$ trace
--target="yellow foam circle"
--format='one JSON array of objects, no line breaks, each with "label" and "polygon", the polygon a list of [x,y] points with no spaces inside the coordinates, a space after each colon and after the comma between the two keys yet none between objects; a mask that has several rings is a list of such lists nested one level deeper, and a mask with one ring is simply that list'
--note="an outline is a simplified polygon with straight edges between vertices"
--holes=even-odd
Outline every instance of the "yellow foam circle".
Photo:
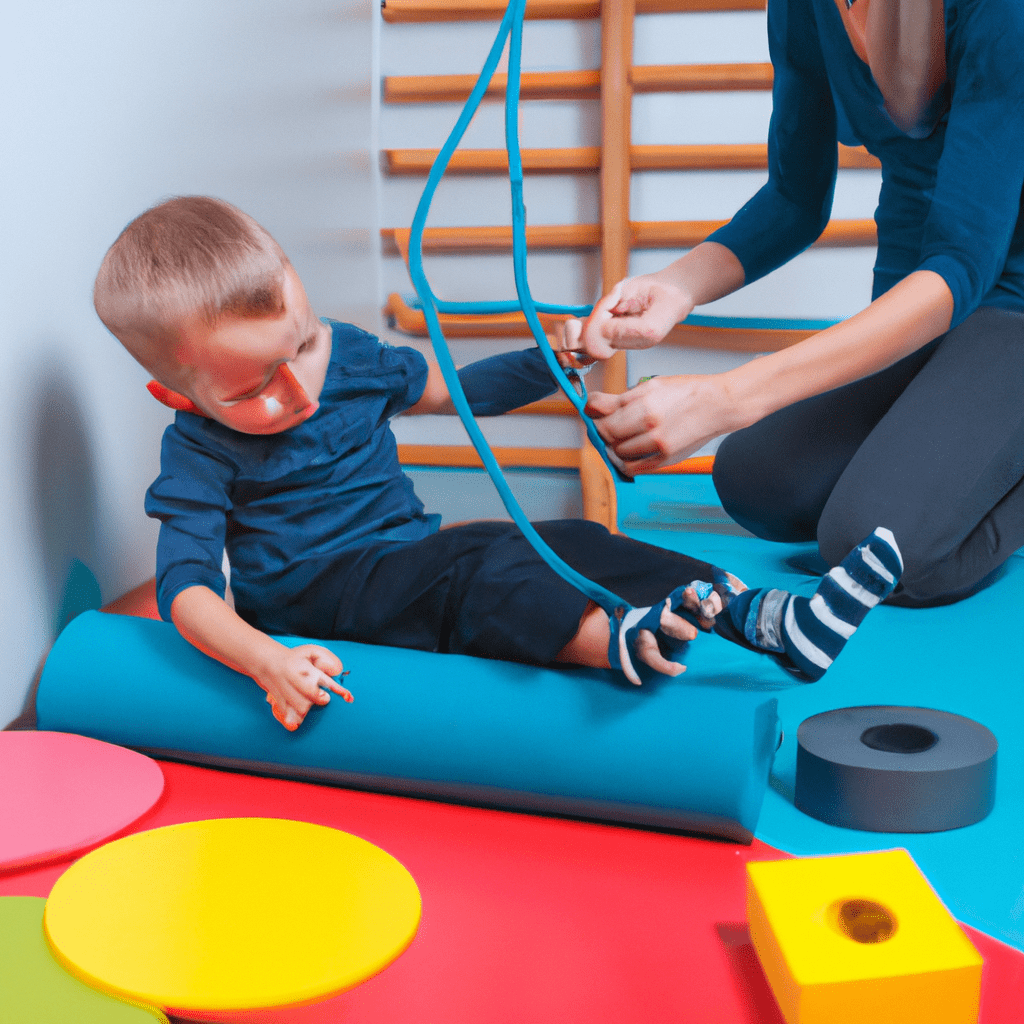
[{"label": "yellow foam circle", "polygon": [[55,884],[45,910],[44,927],[53,952],[68,970],[97,989],[170,1008],[226,1011],[294,1006],[320,1001],[356,985],[383,969],[411,943],[420,921],[421,901],[414,879],[397,860],[367,841],[331,828],[290,820],[250,818],[192,822],[135,834],[97,849],[74,864]]}]

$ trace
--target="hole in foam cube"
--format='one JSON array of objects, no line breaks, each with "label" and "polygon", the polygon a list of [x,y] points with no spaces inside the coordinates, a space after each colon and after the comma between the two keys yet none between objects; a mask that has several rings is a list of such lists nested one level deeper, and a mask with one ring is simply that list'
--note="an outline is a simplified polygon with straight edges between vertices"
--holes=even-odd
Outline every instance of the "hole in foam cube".
[{"label": "hole in foam cube", "polygon": [[870,944],[885,942],[895,934],[897,927],[895,916],[886,908],[877,902],[865,899],[847,899],[838,902],[833,907],[839,930],[849,938],[859,943]]}]

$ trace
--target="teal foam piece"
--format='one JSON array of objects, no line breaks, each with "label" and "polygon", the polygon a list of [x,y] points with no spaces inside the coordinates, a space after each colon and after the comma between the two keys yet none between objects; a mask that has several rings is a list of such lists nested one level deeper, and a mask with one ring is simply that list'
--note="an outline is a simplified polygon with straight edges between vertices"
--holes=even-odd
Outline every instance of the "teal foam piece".
[{"label": "teal foam piece", "polygon": [[775,698],[730,677],[707,678],[698,686],[670,679],[636,689],[610,671],[541,668],[475,658],[332,641],[323,643],[342,658],[356,702],[350,705],[336,698],[326,707],[314,707],[299,730],[289,734],[271,716],[262,691],[251,680],[200,654],[167,623],[86,611],[65,628],[47,659],[36,700],[39,729],[77,732],[159,756],[401,794],[697,832],[749,843],[759,814],[778,737]]},{"label": "teal foam piece", "polygon": [[[1024,685],[1024,549],[1013,555],[994,585],[956,604],[931,609],[875,608],[822,681],[813,685],[794,683],[768,659],[727,645],[717,637],[701,638],[691,650],[703,647],[700,660],[689,658],[689,681],[701,680],[709,660],[745,675],[751,685],[776,692],[785,739],[776,757],[756,836],[762,841],[795,855],[820,855],[904,847],[908,849],[955,917],[1024,951],[1024,856],[1020,853],[1024,812],[1024,717],[1019,709]],[[876,704],[893,704],[936,708],[966,716],[992,729],[999,742],[995,810],[981,822],[955,831],[925,834],[885,834],[837,828],[804,815],[794,807],[797,726],[806,718],[832,708]],[[709,476],[640,477],[632,488],[618,488],[620,523],[631,537],[714,561],[753,586],[778,586],[809,595],[818,583],[812,571],[824,569],[813,545],[774,544],[743,535],[722,512]]]}]

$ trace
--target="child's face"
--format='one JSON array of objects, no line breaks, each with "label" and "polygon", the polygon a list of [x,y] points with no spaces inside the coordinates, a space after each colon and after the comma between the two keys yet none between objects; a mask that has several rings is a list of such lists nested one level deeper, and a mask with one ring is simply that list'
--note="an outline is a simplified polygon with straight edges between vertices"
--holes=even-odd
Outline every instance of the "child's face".
[{"label": "child's face", "polygon": [[330,355],[331,331],[315,317],[296,272],[287,265],[283,293],[285,310],[280,316],[255,319],[226,318],[212,328],[197,320],[184,325],[176,355],[182,368],[190,372],[187,396],[209,417],[233,429],[250,434],[273,434],[292,428],[316,413]]}]

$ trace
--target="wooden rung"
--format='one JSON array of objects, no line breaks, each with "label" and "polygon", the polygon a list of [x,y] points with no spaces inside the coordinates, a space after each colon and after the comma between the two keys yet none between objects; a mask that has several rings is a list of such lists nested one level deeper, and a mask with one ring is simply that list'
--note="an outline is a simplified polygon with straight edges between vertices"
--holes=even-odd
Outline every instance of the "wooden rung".
[{"label": "wooden rung", "polygon": [[[636,145],[631,147],[631,163],[633,171],[672,171],[766,170],[768,165],[767,145],[763,143],[749,144],[661,145]],[[840,169],[879,169],[881,163],[863,147],[850,147],[840,144],[838,148],[838,161]]]},{"label": "wooden rung", "polygon": [[[743,63],[648,66],[633,66],[630,71],[633,91],[640,93],[702,91],[770,90],[772,85],[772,67],[770,63]],[[384,101],[394,103],[466,102],[477,80],[477,75],[452,75],[385,76],[383,93]],[[597,99],[600,95],[600,70],[528,72],[521,74],[520,97],[527,100],[556,99]],[[507,78],[505,74],[494,74],[486,93],[487,98],[504,97]]]},{"label": "wooden rung", "polygon": [[[675,326],[668,334],[664,343],[694,348],[757,353],[775,351],[788,347],[816,332],[809,330],[739,328],[720,328],[683,324]],[[518,337],[527,338],[531,336],[524,315],[517,313],[491,317],[440,315],[442,329],[447,337]],[[410,308],[396,292],[389,296],[384,312],[398,330],[415,337],[426,337],[428,333],[422,310]],[[527,407],[523,411],[560,414],[563,410],[534,408],[556,400],[548,399]],[[550,330],[554,322],[565,318],[541,314],[541,321],[546,330]],[[574,411],[570,403],[562,397],[565,414]]]},{"label": "wooden rung", "polygon": [[[452,314],[441,314],[439,318],[444,335],[450,337],[530,337],[531,333],[522,313],[510,313],[484,317]],[[386,318],[393,322],[395,328],[409,335],[423,337],[428,335],[425,318],[422,310],[412,308],[395,292],[389,296],[383,311]],[[539,314],[540,322],[546,331],[550,330],[555,322],[565,318]]]},{"label": "wooden rung", "polygon": [[[637,145],[630,147],[631,166],[634,171],[763,170],[767,168],[767,146],[763,144],[710,144],[706,145]],[[574,148],[522,149],[521,154],[523,168],[526,173],[560,173],[595,172],[600,168],[600,147],[578,147]],[[508,174],[507,152],[502,149],[456,150],[445,173],[478,174]],[[426,176],[440,151],[428,149],[389,149],[382,151],[383,170],[388,174]],[[881,163],[863,148],[839,145],[839,167],[845,169],[878,169]]]},{"label": "wooden rung", "polygon": [[[423,237],[423,252],[433,254],[508,253],[512,246],[512,226],[481,226],[474,227],[426,228]],[[693,248],[727,221],[663,221],[663,222],[631,222],[631,249],[664,248]],[[600,226],[595,224],[569,225],[527,225],[526,230],[527,247],[535,251],[592,249],[600,246]],[[814,246],[821,247],[872,246],[877,244],[875,224],[871,219],[831,220]],[[405,253],[408,244],[409,229],[382,228],[381,235],[385,256]]]},{"label": "wooden rung", "polygon": [[[428,445],[399,443],[398,448],[399,459],[402,465],[447,468],[483,468],[483,464],[474,448],[467,445]],[[500,466],[507,467],[549,469],[579,469],[580,451],[574,448],[529,448],[495,447],[491,448]],[[702,474],[712,472],[714,456],[697,456],[672,465],[653,470],[652,474]]]},{"label": "wooden rung", "polygon": [[[436,466],[441,467],[482,468],[482,463],[475,449],[470,446],[447,446],[412,444],[398,444],[399,461],[404,465]],[[523,467],[579,470],[579,450],[575,448],[533,448],[493,447],[492,451],[499,465],[506,467]]]},{"label": "wooden rung", "polygon": [[[502,17],[507,6],[506,0],[465,0],[459,3],[448,0],[382,0],[382,17],[390,23],[435,22],[498,20]],[[637,0],[636,9],[638,14],[757,10],[765,9],[765,0]],[[525,15],[527,19],[591,19],[600,15],[600,0],[528,0]]]},{"label": "wooden rung", "polygon": [[839,168],[844,169],[881,169],[881,162],[862,146],[852,147],[839,144]]},{"label": "wooden rung", "polygon": [[727,328],[692,325],[683,323],[672,328],[662,343],[692,348],[739,352],[760,353],[776,351],[789,347],[818,332],[811,330]]},{"label": "wooden rung", "polygon": [[[465,102],[476,83],[477,75],[463,75],[385,76],[383,96],[386,103]],[[522,73],[520,94],[522,99],[597,99],[600,91],[600,72],[587,70],[571,72]],[[499,99],[505,95],[506,74],[494,74],[485,96]]]},{"label": "wooden rung", "polygon": [[691,457],[679,463],[649,471],[653,474],[709,474],[713,471],[714,455]]},{"label": "wooden rung", "polygon": [[[662,222],[632,222],[633,248],[692,248],[727,221],[666,221]],[[869,219],[831,220],[814,245],[818,247],[873,246],[877,244],[876,226],[873,220]]]},{"label": "wooden rung", "polygon": [[577,416],[577,411],[575,407],[560,391],[558,394],[529,404],[510,411],[507,415],[543,415],[566,416]]},{"label": "wooden rung", "polygon": [[634,93],[768,90],[772,89],[773,71],[771,63],[734,63],[730,64],[705,64],[650,66],[634,66],[631,70],[631,81]]},{"label": "wooden rung", "polygon": [[[477,227],[426,228],[423,237],[423,252],[443,254],[494,252],[509,252],[512,246],[512,226],[484,226]],[[536,250],[591,249],[600,245],[599,225],[584,225],[527,225],[526,230],[527,246]],[[385,228],[380,231],[387,255],[404,252],[408,243],[409,229],[393,229]]]},{"label": "wooden rung", "polygon": [[[600,147],[580,147],[560,149],[521,149],[521,158],[524,171],[536,173],[551,173],[585,171],[598,171],[600,163]],[[508,173],[508,157],[505,149],[487,150],[456,150],[445,173]],[[392,149],[382,151],[383,170],[393,175],[427,175],[439,151],[427,149]]]}]

